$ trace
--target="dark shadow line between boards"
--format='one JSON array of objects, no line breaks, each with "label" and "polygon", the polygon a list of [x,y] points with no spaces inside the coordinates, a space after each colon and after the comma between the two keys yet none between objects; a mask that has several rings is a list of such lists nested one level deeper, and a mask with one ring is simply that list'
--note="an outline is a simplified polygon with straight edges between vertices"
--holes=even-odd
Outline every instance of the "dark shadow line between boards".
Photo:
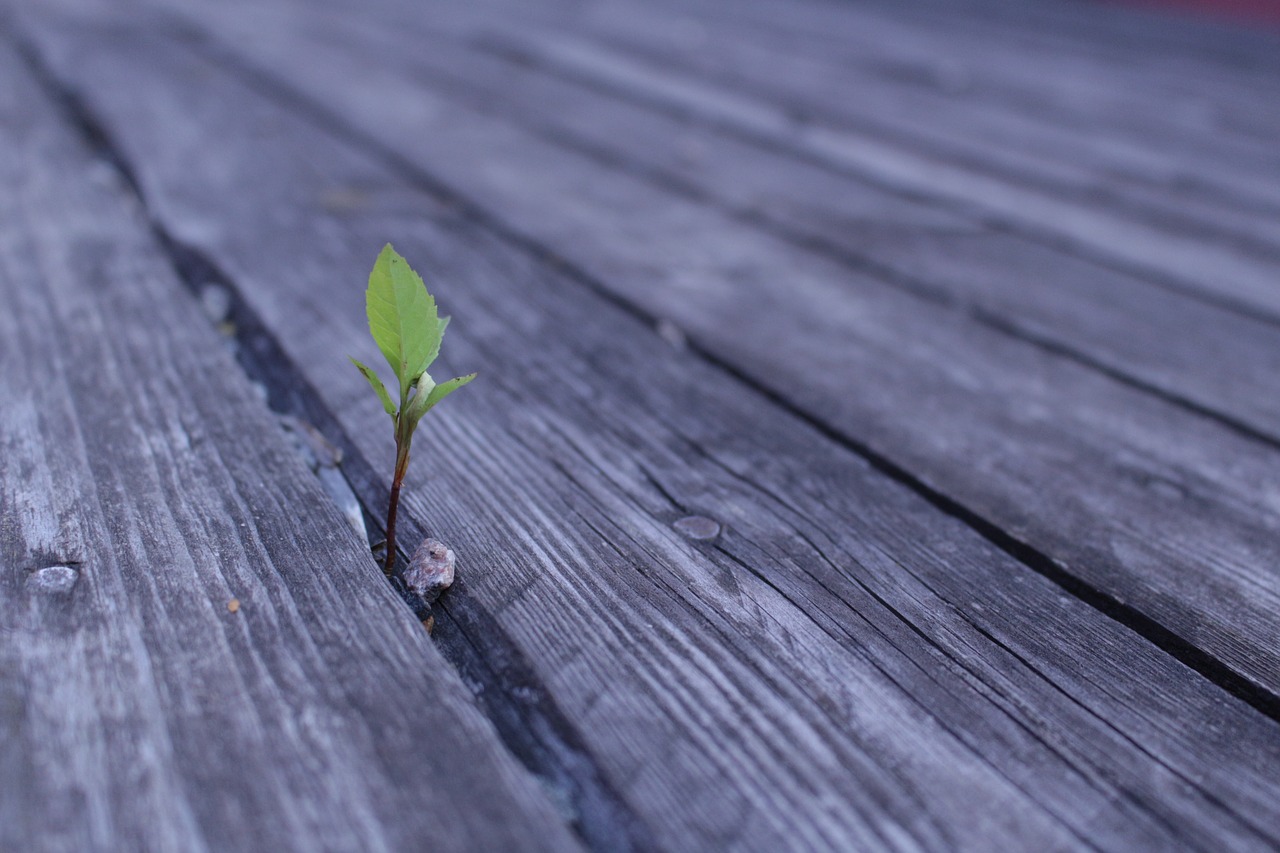
[{"label": "dark shadow line between boards", "polygon": [[[1050,556],[1002,529],[998,525],[931,486],[878,451],[821,420],[691,339],[687,350],[837,444],[864,458],[873,468],[918,495],[936,509],[970,527],[990,543],[1100,613],[1126,627],[1223,690],[1273,720],[1280,723],[1280,697],[1133,606],[1084,581],[1058,565]],[[371,135],[355,127],[317,101],[238,54],[186,19],[177,18],[176,36],[202,52],[212,62],[245,82],[248,86],[316,125],[319,129],[358,148],[417,187],[456,209],[459,214],[533,257],[554,264],[565,276],[611,305],[653,327],[660,319],[607,287],[570,260],[518,230]]]},{"label": "dark shadow line between boards", "polygon": [[[457,636],[435,644],[464,682],[480,684],[476,702],[507,750],[534,776],[564,795],[571,804],[571,815],[556,807],[569,830],[593,851],[625,851],[657,848],[650,831],[630,809],[619,792],[604,779],[599,767],[574,732],[566,717],[544,689],[538,689],[539,700],[532,705],[513,700],[505,682],[538,683],[527,661],[520,656],[516,667],[510,666],[514,646],[490,613],[471,597],[462,601],[456,597],[436,609],[444,628]],[[182,285],[198,298],[200,287],[216,283],[232,295],[231,317],[237,328],[235,361],[248,378],[268,389],[268,406],[277,413],[295,415],[315,425],[344,451],[343,474],[351,483],[374,536],[380,530],[376,510],[370,507],[366,495],[377,477],[367,463],[351,472],[350,461],[362,458],[336,417],[323,406],[319,392],[282,349],[267,326],[242,297],[239,286],[212,261],[197,250],[177,240],[150,215],[136,173],[101,122],[78,95],[55,77],[31,42],[19,35],[11,35],[10,41],[63,116],[92,151],[109,163],[146,214],[151,234]],[[476,644],[467,628],[479,626],[502,647],[499,657],[509,663],[499,668],[485,655],[494,654],[493,643]],[[392,584],[407,608],[420,617],[426,613],[410,594]],[[12,24],[0,14],[0,23]]]},{"label": "dark shadow line between boards", "polygon": [[[888,457],[815,416],[694,341],[689,341],[687,350],[827,438],[866,460],[875,470],[916,494],[936,509],[966,525],[996,547],[1084,603],[1147,640],[1212,683],[1274,721],[1280,722],[1280,697],[1139,610],[1070,573],[1047,554],[1012,535],[967,506],[937,490]],[[617,294],[568,259],[516,229],[369,134],[353,126],[311,98],[228,48],[184,18],[170,14],[170,36],[198,49],[211,61],[265,96],[281,104],[330,135],[351,144],[406,178],[411,184],[456,208],[463,216],[534,258],[554,264],[567,278],[617,308],[652,327],[659,319],[628,299]],[[92,111],[48,69],[31,43],[17,38],[19,51],[92,146],[104,151],[142,199],[137,178]]]}]

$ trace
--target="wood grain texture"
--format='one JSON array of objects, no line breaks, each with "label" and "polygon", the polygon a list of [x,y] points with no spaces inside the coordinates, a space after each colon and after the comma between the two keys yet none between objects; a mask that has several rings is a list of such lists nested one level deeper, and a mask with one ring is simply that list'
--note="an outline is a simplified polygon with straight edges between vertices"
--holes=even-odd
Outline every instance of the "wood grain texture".
[{"label": "wood grain texture", "polygon": [[790,17],[779,15],[780,5],[763,2],[743,14],[787,31],[793,27],[856,40],[855,31],[887,27],[887,32],[913,41],[950,39],[961,56],[973,49],[977,65],[1022,69],[1019,79],[998,84],[1003,91],[1022,91],[1061,116],[1131,132],[1140,141],[1142,128],[1176,133],[1176,139],[1148,138],[1144,144],[1155,148],[1215,132],[1227,146],[1241,144],[1260,152],[1280,119],[1280,110],[1254,96],[1275,92],[1277,31],[1213,25],[1205,20],[1185,20],[1163,8],[1134,12],[1115,3],[1108,8],[1078,6],[1072,15],[1069,3],[1026,4],[980,3],[861,4],[841,10],[825,3],[803,4]]},{"label": "wood grain texture", "polygon": [[[1280,460],[1270,447],[1045,350],[975,323],[970,318],[787,243],[637,177],[546,141],[483,111],[415,74],[412,57],[343,48],[359,29],[354,25],[339,38],[306,36],[315,21],[291,29],[288,17],[260,16],[251,32],[228,15],[211,14],[235,45],[313,99],[309,109],[432,180],[455,187],[513,230],[572,264],[598,287],[652,317],[670,318],[709,352],[851,441],[882,456],[914,479],[1043,557],[1047,570],[1061,571],[1151,621],[1274,698],[1280,691],[1280,587],[1274,567],[1280,563],[1273,484],[1280,480]],[[302,64],[285,60],[296,51],[325,60]],[[385,103],[412,105],[411,109],[384,110]]]},{"label": "wood grain texture", "polygon": [[[1091,256],[1151,276],[1164,285],[1202,294],[1243,311],[1277,316],[1270,280],[1277,261],[1275,158],[1270,149],[1224,150],[1220,132],[1166,132],[1161,128],[1143,128],[1141,142],[1117,140],[1096,126],[1055,128],[1036,118],[1023,118],[1006,103],[955,102],[952,93],[900,84],[895,69],[873,66],[868,74],[823,54],[821,38],[788,39],[781,19],[825,17],[834,33],[871,29],[860,38],[878,40],[900,53],[903,34],[925,29],[821,4],[748,4],[764,22],[743,30],[740,11],[709,4],[715,11],[696,17],[686,9],[653,9],[629,4],[542,4],[521,4],[488,19],[490,27],[528,29],[531,22],[541,22],[544,60],[667,104],[671,109],[700,113],[749,137],[795,150],[833,167],[952,204],[981,209],[989,220],[1049,243],[1064,243]],[[1085,79],[1119,70],[1097,61],[1069,67],[1053,78]],[[1199,138],[1200,144],[1191,155],[1162,154],[1151,140]],[[1033,59],[1020,55],[1012,68],[1003,66],[1001,79],[1018,79]],[[1134,83],[1148,101],[1167,104],[1164,90]],[[934,44],[932,55],[955,55],[950,41]],[[408,19],[424,17],[401,4],[390,3]],[[1234,87],[1252,98],[1258,88]],[[604,37],[606,43],[564,33]]]},{"label": "wood grain texture", "polygon": [[995,328],[1057,350],[1142,387],[1149,388],[1280,442],[1280,326],[1231,311],[988,227],[980,217],[946,209],[839,174],[775,148],[756,145],[711,126],[630,100],[589,77],[563,77],[555,65],[540,63],[537,48],[524,36],[477,27],[470,35],[435,32],[436,18],[429,17],[345,31],[360,44],[381,44],[414,57],[413,74],[491,114],[512,120],[544,139],[609,164],[628,169],[687,197],[716,207],[792,241],[889,280],[914,293],[956,307]]},{"label": "wood grain texture", "polygon": [[157,247],[110,164],[90,156],[6,42],[0,46],[0,291],[0,727],[0,850],[237,850],[573,849],[577,846],[537,784],[507,753],[457,677],[386,585],[368,553],[299,459]]},{"label": "wood grain texture", "polygon": [[[1129,192],[1104,172],[1081,180],[1082,150],[1065,165],[1033,165],[1031,155],[977,137],[959,146],[955,132],[936,131],[934,127],[963,128],[973,120],[970,109],[940,110],[935,103],[929,114],[895,122],[883,108],[896,99],[861,81],[849,81],[805,60],[798,68],[779,59],[777,50],[717,51],[715,40],[694,52],[656,41],[638,44],[634,37],[598,44],[584,37],[546,32],[542,51],[565,67],[733,128],[747,137],[796,150],[817,161],[913,193],[979,209],[991,221],[1007,229],[1149,277],[1176,288],[1276,320],[1280,315],[1280,301],[1272,285],[1279,253],[1270,219],[1212,201],[1194,204],[1159,186]],[[873,119],[862,113],[859,100],[847,97],[850,88],[866,92]],[[1018,144],[1044,147],[1022,132]],[[1229,213],[1234,231],[1218,225]]]},{"label": "wood grain texture", "polygon": [[[1258,151],[1256,144],[1232,145],[1230,135],[1211,126],[1179,131],[1162,127],[1147,128],[1147,141],[1135,140],[1096,122],[1082,122],[1050,100],[1047,108],[1025,110],[1023,102],[1040,103],[1035,96],[990,98],[970,91],[970,76],[1001,59],[1002,79],[1022,79],[1021,67],[1054,62],[1056,52],[1037,63],[1027,55],[1009,55],[993,37],[969,40],[940,34],[920,45],[923,27],[899,24],[862,13],[857,27],[795,30],[794,20],[812,6],[749,2],[731,9],[715,3],[663,7],[609,4],[592,7],[591,14],[557,15],[550,28],[557,33],[573,30],[618,53],[677,61],[700,78],[768,97],[801,124],[836,124],[919,153],[1084,206],[1145,221],[1174,233],[1274,249],[1280,234],[1273,215],[1280,204],[1280,188],[1262,178],[1280,169],[1274,152]],[[1113,63],[1095,60],[1054,69],[1054,78],[1076,81],[1118,76]],[[1187,110],[1163,91],[1112,79],[1109,85],[1134,101],[1161,100],[1166,114]],[[512,21],[511,30],[528,29]]]},{"label": "wood grain texture", "polygon": [[[779,4],[770,0],[746,0],[731,17],[714,1],[681,5],[687,24],[731,29],[737,40],[756,42],[760,47],[803,46],[805,56],[828,67],[830,73],[861,81],[867,71],[875,75],[875,86],[899,90],[905,95],[945,95],[979,113],[978,122],[1031,122],[1050,133],[1069,130],[1073,157],[1120,167],[1115,177],[1122,181],[1143,177],[1170,190],[1207,193],[1214,187],[1240,200],[1273,198],[1277,188],[1257,183],[1254,169],[1276,163],[1276,154],[1254,136],[1237,132],[1231,114],[1235,108],[1258,121],[1275,108],[1258,100],[1277,90],[1276,71],[1260,67],[1241,74],[1208,57],[1161,75],[1134,38],[1122,51],[1099,50],[1098,39],[1070,46],[1045,44],[1043,37],[1059,32],[1046,25],[1025,27],[1005,38],[989,14],[976,23],[936,7],[913,17],[907,3],[896,10],[864,4],[843,7],[828,3]],[[1240,55],[1245,33],[1238,33],[1230,50]],[[1270,53],[1280,41],[1280,33],[1272,35]]]},{"label": "wood grain texture", "polygon": [[[532,741],[573,744],[571,807],[607,794],[617,808],[607,820],[580,814],[590,840],[664,848],[858,847],[948,849],[1051,847],[1269,846],[1280,832],[1274,801],[1277,726],[999,551],[844,449],[687,350],[678,350],[582,281],[492,233],[460,199],[439,196],[303,118],[159,29],[76,27],[34,18],[32,33],[51,64],[107,124],[159,223],[216,262],[275,333],[292,362],[310,378],[349,450],[347,473],[367,500],[384,491],[384,418],[340,353],[365,348],[358,283],[373,249],[388,237],[425,273],[455,321],[444,349],[451,369],[480,369],[473,393],[456,395],[426,428],[404,509],[410,526],[448,540],[459,553],[460,587],[449,594],[440,643],[493,669],[478,688],[497,711],[533,721]],[[385,107],[432,108],[391,89]],[[552,710],[568,732],[536,731]],[[710,518],[720,529],[704,536],[690,516]]]}]

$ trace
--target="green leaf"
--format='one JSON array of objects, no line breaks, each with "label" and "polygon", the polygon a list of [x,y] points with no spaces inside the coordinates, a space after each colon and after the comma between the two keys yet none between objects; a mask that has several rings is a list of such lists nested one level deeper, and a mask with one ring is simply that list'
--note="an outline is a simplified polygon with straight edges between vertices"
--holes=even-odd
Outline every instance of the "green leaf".
[{"label": "green leaf", "polygon": [[[477,374],[473,373],[464,376],[455,378],[439,384],[431,383],[428,393],[418,393],[411,402],[408,408],[407,415],[411,423],[415,428],[418,421],[437,404],[454,391],[470,382],[475,378]],[[424,375],[423,380],[429,380],[429,376]]]},{"label": "green leaf", "polygon": [[380,253],[371,272],[365,298],[370,332],[397,377],[402,401],[407,397],[411,385],[427,368],[439,351],[442,329],[434,300],[428,292],[421,278],[388,243]]},{"label": "green leaf", "polygon": [[430,361],[433,362],[438,355],[442,342],[444,334],[449,324],[450,320],[450,316],[440,316],[438,319],[438,336],[434,348],[431,353]]},{"label": "green leaf", "polygon": [[382,382],[373,370],[353,357],[348,357],[366,379],[379,398],[386,412],[394,418],[397,413],[396,407]]}]

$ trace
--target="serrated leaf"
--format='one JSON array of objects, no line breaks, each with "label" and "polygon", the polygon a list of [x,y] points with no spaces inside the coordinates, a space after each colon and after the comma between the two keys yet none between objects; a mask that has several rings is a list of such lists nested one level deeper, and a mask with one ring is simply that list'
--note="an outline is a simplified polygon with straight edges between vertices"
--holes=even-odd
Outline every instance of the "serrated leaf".
[{"label": "serrated leaf", "polygon": [[434,300],[428,292],[421,278],[388,243],[380,253],[370,274],[366,298],[366,309],[371,334],[397,377],[402,400],[407,397],[410,386],[438,354],[442,329]]},{"label": "serrated leaf", "polygon": [[408,416],[414,427],[420,419],[437,404],[454,391],[472,381],[478,375],[474,373],[452,379],[432,386],[427,394],[419,394],[412,400],[408,408]]},{"label": "serrated leaf", "polygon": [[379,398],[387,414],[395,418],[397,411],[396,407],[385,387],[380,379],[373,370],[356,359],[349,356],[350,360],[366,379]]},{"label": "serrated leaf", "polygon": [[[444,334],[450,322],[450,317],[446,316],[439,316],[437,322],[438,331],[434,346],[430,351],[427,366],[435,360],[439,353],[442,343]],[[416,383],[417,379],[415,376],[414,380]]]}]

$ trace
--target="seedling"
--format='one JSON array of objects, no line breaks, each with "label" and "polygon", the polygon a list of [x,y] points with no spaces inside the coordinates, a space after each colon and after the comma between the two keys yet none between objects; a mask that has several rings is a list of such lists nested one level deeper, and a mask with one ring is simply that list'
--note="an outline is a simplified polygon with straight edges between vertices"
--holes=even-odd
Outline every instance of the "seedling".
[{"label": "seedling", "polygon": [[350,359],[369,383],[393,422],[396,453],[386,524],[386,548],[384,570],[388,575],[396,574],[396,521],[400,491],[409,463],[412,438],[421,418],[449,394],[474,379],[474,373],[437,384],[426,370],[437,357],[449,318],[438,316],[437,308],[422,279],[388,243],[378,255],[370,275],[366,296],[366,309],[371,335],[395,374],[399,395],[398,408],[375,371],[355,359]]}]

